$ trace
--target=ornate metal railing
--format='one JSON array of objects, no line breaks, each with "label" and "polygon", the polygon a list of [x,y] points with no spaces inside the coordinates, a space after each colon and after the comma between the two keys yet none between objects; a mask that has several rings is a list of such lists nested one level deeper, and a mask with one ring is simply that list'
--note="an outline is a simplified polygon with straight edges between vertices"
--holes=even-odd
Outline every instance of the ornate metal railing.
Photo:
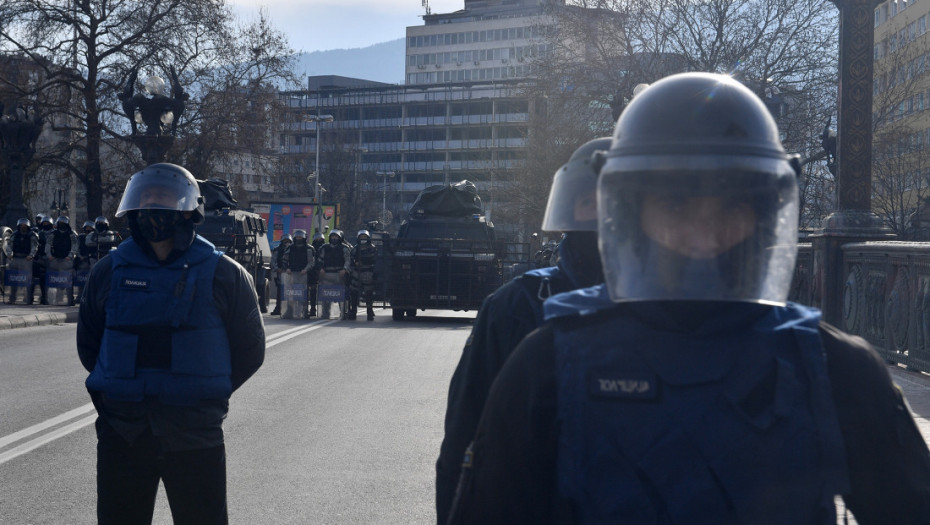
[{"label": "ornate metal railing", "polygon": [[[846,276],[842,299],[842,329],[868,340],[886,360],[902,364],[921,371],[930,371],[930,243],[921,243],[886,241],[846,243],[842,247],[842,263],[839,268]],[[820,308],[819,284],[814,271],[816,252],[809,243],[800,243],[797,268],[792,293],[792,300]]]}]

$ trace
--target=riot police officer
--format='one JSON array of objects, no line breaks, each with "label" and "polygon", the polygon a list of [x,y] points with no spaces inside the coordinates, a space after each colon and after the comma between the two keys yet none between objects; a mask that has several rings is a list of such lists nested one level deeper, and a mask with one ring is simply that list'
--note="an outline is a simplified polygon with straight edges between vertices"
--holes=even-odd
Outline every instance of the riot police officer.
[{"label": "riot police officer", "polygon": [[18,288],[24,288],[24,303],[28,305],[33,304],[33,286],[32,282],[33,260],[38,256],[38,236],[31,228],[30,221],[26,218],[20,218],[6,248],[7,256],[10,260],[7,275],[7,283],[10,287],[10,292],[7,304],[15,304]]},{"label": "riot police officer", "polygon": [[98,216],[95,220],[93,234],[89,235],[87,243],[92,247],[94,252],[92,264],[102,258],[119,245],[122,241],[122,237],[118,232],[111,230],[108,219],[103,216]]},{"label": "riot police officer", "polygon": [[78,234],[78,252],[74,262],[75,278],[75,283],[78,288],[77,298],[80,298],[83,293],[83,289],[90,269],[91,261],[91,250],[87,243],[87,238],[94,230],[94,221],[87,220],[83,224],[82,229],[82,233]]},{"label": "riot police officer", "polygon": [[57,290],[64,289],[67,296],[69,306],[74,306],[73,277],[74,260],[77,256],[78,244],[77,236],[70,226],[70,219],[65,216],[60,216],[56,219],[54,229],[48,234],[47,239],[45,255],[48,267],[47,278],[49,286]]},{"label": "riot police officer", "polygon": [[287,311],[282,314],[282,318],[310,318],[307,299],[308,287],[307,276],[315,265],[315,260],[313,248],[307,241],[307,234],[305,230],[298,229],[293,232],[293,242],[287,249],[283,257],[287,260],[287,267],[285,271],[285,281],[286,285],[299,288],[301,299],[286,301]]},{"label": "riot police officer", "polygon": [[[342,230],[334,229],[329,233],[329,243],[322,245],[319,256],[320,262],[319,281],[321,285],[332,285],[345,286],[347,277],[351,268],[351,256],[349,247],[344,242]],[[330,318],[332,299],[327,301],[325,297],[321,299],[322,303],[321,318],[326,319]],[[345,300],[343,300],[340,307],[341,313],[346,314]]]},{"label": "riot police officer", "polygon": [[930,512],[930,453],[883,362],[868,343],[821,322],[818,310],[786,302],[797,252],[798,161],[784,152],[774,120],[757,96],[728,76],[689,72],[660,80],[635,97],[620,118],[598,184],[598,234],[606,284],[553,296],[543,305],[548,324],[526,337],[504,365],[489,396],[460,485],[451,523],[836,523],[834,497],[840,495],[859,523],[925,523]]},{"label": "riot police officer", "polygon": [[554,176],[541,229],[550,232],[567,232],[564,240],[559,246],[560,256],[558,264],[530,271],[513,279],[486,298],[480,309],[449,387],[443,439],[436,467],[436,510],[439,524],[447,521],[466,448],[474,436],[488,392],[500,368],[523,337],[543,324],[543,301],[554,294],[591,286],[604,282],[597,245],[596,186],[599,164],[595,153],[609,150],[611,139],[607,137],[589,141],[578,148]]},{"label": "riot police officer", "polygon": [[356,319],[360,299],[364,297],[367,307],[367,320],[372,321],[375,316],[373,308],[373,295],[376,278],[374,270],[377,253],[377,249],[371,242],[371,236],[368,230],[363,229],[358,232],[356,245],[350,252],[352,275],[350,290],[350,297],[347,316],[348,321]]},{"label": "riot police officer", "polygon": [[[37,215],[38,220],[35,231],[38,237],[39,242],[37,255],[33,260],[33,282],[38,281],[40,289],[40,304],[44,305],[48,305],[47,294],[47,278],[48,260],[46,254],[46,249],[48,236],[54,228],[53,221],[50,216],[43,214]],[[34,285],[30,290],[30,294],[34,294]]]},{"label": "riot police officer", "polygon": [[308,281],[310,312],[310,317],[317,317],[318,288],[319,280],[319,274],[322,267],[322,261],[321,256],[322,252],[322,248],[325,243],[325,237],[321,232],[315,232],[311,244],[313,248],[315,257],[315,264],[312,270],[308,275]]},{"label": "riot police officer", "polygon": [[197,182],[189,171],[175,164],[159,163],[144,168],[130,177],[115,216],[127,218],[132,236],[94,265],[81,302],[77,331],[78,354],[89,375],[85,383],[97,410],[97,516],[100,523],[150,523],[160,481],[163,485],[176,523],[227,523],[225,452],[222,424],[228,412],[230,396],[262,365],[265,347],[264,329],[254,285],[246,270],[195,233],[194,226],[204,220],[203,202]]},{"label": "riot police officer", "polygon": [[281,311],[281,306],[284,301],[282,284],[283,285],[282,273],[287,269],[287,262],[284,256],[285,252],[292,242],[292,238],[291,234],[284,234],[280,240],[278,245],[272,250],[271,262],[270,266],[272,271],[278,297],[275,306],[270,315],[280,315]]}]

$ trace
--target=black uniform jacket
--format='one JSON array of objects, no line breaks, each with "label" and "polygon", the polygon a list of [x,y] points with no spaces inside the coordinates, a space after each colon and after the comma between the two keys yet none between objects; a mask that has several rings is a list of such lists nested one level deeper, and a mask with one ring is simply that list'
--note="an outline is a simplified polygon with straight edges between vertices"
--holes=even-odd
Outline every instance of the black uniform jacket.
[{"label": "black uniform jacket", "polygon": [[[149,427],[168,450],[187,450],[213,447],[223,443],[222,423],[228,411],[228,401],[212,401],[189,407],[167,406],[148,398],[142,403],[119,402],[107,399],[99,393],[92,392],[92,398],[100,416],[118,433],[130,442]],[[264,360],[265,340],[263,320],[259,309],[257,296],[250,276],[239,264],[224,255],[217,263],[214,276],[213,297],[225,325],[230,348],[232,389],[236,390],[259,369]],[[81,363],[88,372],[93,370],[99,353],[106,323],[106,304],[111,285],[112,265],[109,256],[105,256],[92,269],[82,298],[77,330],[77,346]]]},{"label": "black uniform jacket", "polygon": [[[558,497],[556,461],[559,431],[557,419],[556,360],[552,326],[546,325],[527,336],[516,349],[493,384],[473,445],[473,466],[464,470],[449,523],[500,524],[574,523],[568,503]],[[842,498],[860,525],[930,523],[930,453],[911,415],[901,392],[892,382],[883,360],[863,339],[846,334],[823,322],[820,329],[824,345],[832,392],[847,452],[851,491]]]}]

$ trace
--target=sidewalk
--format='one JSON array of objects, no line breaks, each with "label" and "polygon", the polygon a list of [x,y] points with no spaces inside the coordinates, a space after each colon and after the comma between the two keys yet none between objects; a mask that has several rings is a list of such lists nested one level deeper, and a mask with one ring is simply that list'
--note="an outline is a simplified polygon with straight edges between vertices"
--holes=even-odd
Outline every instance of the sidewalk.
[{"label": "sidewalk", "polygon": [[29,305],[19,304],[9,305],[2,301],[0,305],[0,330],[63,323],[69,323],[76,322],[78,318],[78,307],[41,305],[37,304]]}]

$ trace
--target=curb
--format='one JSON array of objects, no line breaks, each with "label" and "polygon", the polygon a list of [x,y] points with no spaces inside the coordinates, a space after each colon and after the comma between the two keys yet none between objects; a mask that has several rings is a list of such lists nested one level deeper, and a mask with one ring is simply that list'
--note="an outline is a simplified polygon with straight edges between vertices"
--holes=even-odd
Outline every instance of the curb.
[{"label": "curb", "polygon": [[75,310],[76,311],[41,313],[18,316],[0,317],[0,330],[39,326],[46,325],[77,322],[79,312]]}]

